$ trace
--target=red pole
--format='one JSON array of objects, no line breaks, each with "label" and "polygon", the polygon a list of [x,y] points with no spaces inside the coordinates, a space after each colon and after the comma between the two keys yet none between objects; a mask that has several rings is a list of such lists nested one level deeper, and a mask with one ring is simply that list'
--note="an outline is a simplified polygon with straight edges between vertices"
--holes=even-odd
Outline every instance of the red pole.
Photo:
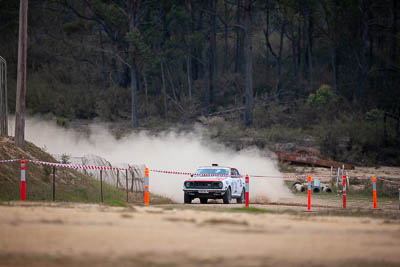
[{"label": "red pole", "polygon": [[311,209],[311,176],[312,175],[308,174],[308,205],[307,210],[310,211]]},{"label": "red pole", "polygon": [[343,174],[343,182],[342,180],[343,184],[342,182],[343,186],[343,208],[346,208],[346,204],[347,196],[346,190],[347,186],[346,187],[347,178],[345,172]]},{"label": "red pole", "polygon": [[377,201],[376,186],[376,177],[374,176],[372,177],[373,191],[373,208],[376,209],[377,209]]},{"label": "red pole", "polygon": [[25,175],[26,167],[24,157],[22,157],[21,164],[21,201],[25,201],[26,197],[26,179]]},{"label": "red pole", "polygon": [[248,207],[249,207],[249,177],[250,176],[246,175],[245,180],[245,206]]}]

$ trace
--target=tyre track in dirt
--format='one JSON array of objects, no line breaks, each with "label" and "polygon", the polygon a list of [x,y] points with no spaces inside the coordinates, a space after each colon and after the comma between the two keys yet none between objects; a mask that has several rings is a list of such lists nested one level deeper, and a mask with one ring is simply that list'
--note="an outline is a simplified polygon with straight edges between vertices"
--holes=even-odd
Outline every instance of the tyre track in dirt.
[{"label": "tyre track in dirt", "polygon": [[243,205],[222,205],[216,204],[202,205],[163,205],[155,207],[134,206],[130,207],[110,207],[93,204],[57,203],[27,203],[23,205],[16,202],[0,206],[0,266],[176,266],[229,266],[265,266],[276,264],[287,266],[300,266],[304,265],[329,266],[353,265],[366,266],[378,265],[395,266],[400,264],[400,219],[377,219],[365,217],[310,216],[306,213],[286,214],[269,213],[265,214],[253,214],[225,211],[232,207],[243,207]]}]

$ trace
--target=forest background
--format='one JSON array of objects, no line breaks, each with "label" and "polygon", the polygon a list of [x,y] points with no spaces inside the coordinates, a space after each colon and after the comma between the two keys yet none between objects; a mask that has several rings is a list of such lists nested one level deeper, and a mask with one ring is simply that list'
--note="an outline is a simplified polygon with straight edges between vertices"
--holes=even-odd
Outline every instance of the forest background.
[{"label": "forest background", "polygon": [[[337,160],[364,165],[400,165],[400,98],[399,3],[395,0],[186,0],[30,0],[28,15],[28,54],[27,107],[29,114],[50,118],[67,127],[72,121],[97,119],[124,124],[126,128],[158,130],[171,127],[186,128],[199,121],[210,129],[212,137],[238,148],[248,145],[290,150],[302,146],[318,148],[322,153]],[[15,93],[17,73],[19,0],[0,0],[0,55],[8,61],[8,105],[11,113],[15,113]]]}]

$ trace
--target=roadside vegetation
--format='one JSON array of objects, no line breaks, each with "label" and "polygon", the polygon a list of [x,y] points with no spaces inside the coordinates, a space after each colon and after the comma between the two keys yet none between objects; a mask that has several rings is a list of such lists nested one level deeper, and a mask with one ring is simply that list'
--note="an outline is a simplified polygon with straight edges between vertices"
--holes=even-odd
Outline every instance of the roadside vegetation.
[{"label": "roadside vegetation", "polygon": [[[172,128],[187,129],[199,123],[207,127],[213,138],[239,149],[252,144],[262,148],[293,150],[300,146],[313,147],[336,160],[362,165],[400,165],[400,142],[399,37],[399,6],[396,0],[358,1],[299,1],[241,1],[126,1],[29,0],[27,103],[28,114],[55,120],[60,127],[73,127],[76,120],[100,120],[120,124],[114,131],[118,138],[127,131],[145,129],[151,132]],[[4,1],[0,13],[0,52],[8,63],[8,108],[14,114],[16,84],[19,1]]]}]

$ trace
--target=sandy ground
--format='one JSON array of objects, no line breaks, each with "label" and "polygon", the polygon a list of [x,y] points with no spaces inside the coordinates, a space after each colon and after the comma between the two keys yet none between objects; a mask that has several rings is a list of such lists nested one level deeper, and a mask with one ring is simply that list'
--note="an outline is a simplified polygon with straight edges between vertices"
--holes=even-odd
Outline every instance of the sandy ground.
[{"label": "sandy ground", "polygon": [[[400,212],[392,210],[395,215],[390,218],[319,216],[317,208],[311,213],[302,212],[294,214],[253,214],[226,211],[227,205],[218,204],[198,205],[174,205],[150,207],[137,206],[127,207],[110,207],[93,204],[53,203],[14,203],[0,205],[0,266],[199,266],[377,266],[400,266]],[[255,205],[259,207],[280,207],[287,210],[287,205],[273,205]],[[232,204],[227,207],[244,207],[240,204]],[[294,208],[305,210],[301,205]]]}]

